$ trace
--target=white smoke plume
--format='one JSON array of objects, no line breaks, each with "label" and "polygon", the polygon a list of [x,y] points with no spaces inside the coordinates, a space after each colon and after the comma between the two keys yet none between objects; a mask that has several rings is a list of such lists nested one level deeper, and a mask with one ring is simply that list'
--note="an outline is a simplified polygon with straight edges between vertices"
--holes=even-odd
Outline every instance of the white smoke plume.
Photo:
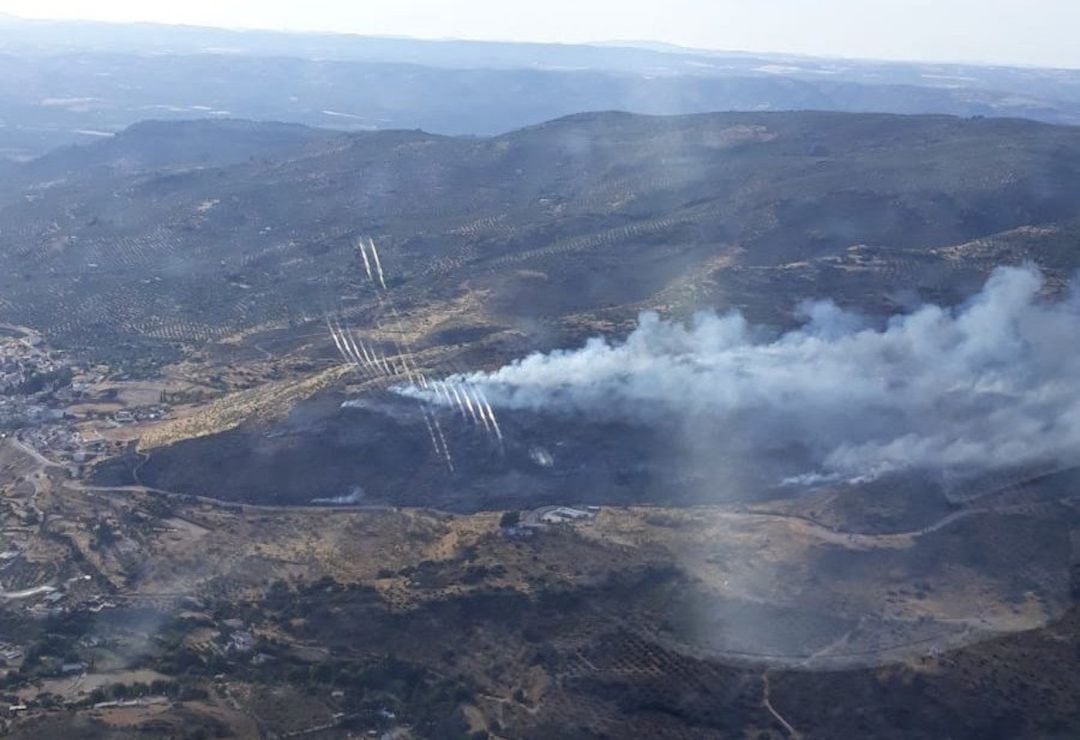
[{"label": "white smoke plume", "polygon": [[[827,302],[805,303],[800,309],[803,326],[780,336],[752,326],[739,314],[700,313],[687,325],[663,321],[654,313],[641,314],[637,328],[623,342],[592,338],[580,349],[531,355],[491,373],[477,373],[449,379],[451,384],[472,384],[498,409],[525,409],[646,423],[693,419],[695,429],[705,423],[722,435],[743,437],[748,444],[794,445],[805,452],[812,468],[803,480],[868,478],[913,468],[968,472],[1039,462],[1080,463],[1080,306],[1075,289],[1063,301],[1042,299],[1043,279],[1034,267],[997,269],[978,296],[954,309],[928,305],[878,325]],[[440,403],[442,397],[413,388],[406,392]]]}]

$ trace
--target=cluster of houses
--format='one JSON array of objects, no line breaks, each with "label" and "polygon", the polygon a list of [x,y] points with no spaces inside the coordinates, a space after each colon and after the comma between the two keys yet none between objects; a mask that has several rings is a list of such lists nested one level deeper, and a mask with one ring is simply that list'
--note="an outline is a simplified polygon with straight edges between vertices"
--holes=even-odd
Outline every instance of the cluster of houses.
[{"label": "cluster of houses", "polygon": [[587,521],[594,519],[601,509],[597,506],[576,507],[561,505],[555,506],[544,506],[525,513],[512,525],[503,527],[504,534],[508,537],[515,538],[525,538],[530,537],[539,529],[547,526],[569,524]]},{"label": "cluster of houses", "polygon": [[537,510],[540,522],[546,524],[560,524],[592,519],[594,519],[600,507],[591,506],[583,509],[565,506],[556,506],[554,507],[544,507],[543,510]]},{"label": "cluster of houses", "polygon": [[75,391],[71,387],[71,367],[64,361],[54,357],[40,346],[40,341],[0,336],[0,429],[9,429],[61,420],[65,413],[56,406],[73,400]]}]

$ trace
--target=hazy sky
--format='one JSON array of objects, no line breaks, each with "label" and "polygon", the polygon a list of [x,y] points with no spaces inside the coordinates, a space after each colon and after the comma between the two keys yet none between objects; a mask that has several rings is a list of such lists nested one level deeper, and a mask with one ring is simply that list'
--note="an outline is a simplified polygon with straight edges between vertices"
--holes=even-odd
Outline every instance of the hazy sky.
[{"label": "hazy sky", "polygon": [[332,31],[423,37],[578,42],[620,40],[652,40],[712,49],[791,52],[824,55],[894,59],[953,60],[1080,67],[1080,0],[653,0],[304,0],[179,0],[0,0],[0,12],[43,18],[88,18],[116,21],[139,20],[234,27]]}]

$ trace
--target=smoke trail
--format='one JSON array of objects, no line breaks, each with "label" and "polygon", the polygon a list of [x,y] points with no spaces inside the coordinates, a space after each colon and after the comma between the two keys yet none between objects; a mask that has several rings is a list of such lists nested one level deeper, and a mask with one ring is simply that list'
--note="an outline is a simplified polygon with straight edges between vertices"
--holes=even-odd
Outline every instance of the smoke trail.
[{"label": "smoke trail", "polygon": [[383,290],[385,291],[386,287],[383,270],[381,264],[375,244],[373,240],[369,239],[369,244],[374,260],[379,282]]},{"label": "smoke trail", "polygon": [[359,342],[359,347],[362,353],[363,358],[366,364],[371,370],[376,371],[376,367],[371,355],[362,339]]},{"label": "smoke trail", "polygon": [[[997,269],[980,294],[955,310],[929,305],[875,327],[863,317],[841,310],[829,301],[801,305],[802,328],[777,336],[750,324],[739,314],[699,314],[687,325],[663,321],[654,313],[642,313],[637,329],[623,342],[592,338],[581,349],[532,355],[492,372],[449,378],[449,383],[470,383],[482,390],[495,408],[538,410],[647,424],[693,423],[745,441],[746,448],[797,446],[817,469],[805,480],[868,477],[914,468],[968,472],[1048,461],[1071,465],[1080,462],[1080,354],[1072,349],[1080,332],[1080,300],[1074,290],[1067,299],[1051,302],[1041,299],[1042,276],[1034,267]],[[439,397],[413,388],[402,391],[435,401]]]},{"label": "smoke trail", "polygon": [[437,454],[441,456],[442,451],[436,438],[430,415],[425,406],[421,404],[422,415],[427,429],[432,446]]},{"label": "smoke trail", "polygon": [[444,457],[450,472],[454,472],[454,464],[447,441],[437,415],[431,412],[431,417],[439,440],[442,446]]},{"label": "smoke trail", "polygon": [[343,356],[348,362],[356,367],[360,367],[359,359],[354,353],[354,349],[350,344],[343,328],[335,321],[330,327],[332,336],[338,344]]},{"label": "smoke trail", "polygon": [[351,364],[352,363],[352,359],[345,346],[342,342],[334,322],[333,323],[329,317],[327,319],[327,326],[333,340],[340,353],[345,360]]},{"label": "smoke trail", "polygon": [[369,261],[364,244],[361,238],[358,243],[366,272],[370,282],[374,283],[374,279]]},{"label": "smoke trail", "polygon": [[484,427],[487,434],[491,434],[490,424],[486,416],[482,405],[475,389],[466,388],[466,394],[472,396],[472,400],[477,410],[480,421]]},{"label": "smoke trail", "polygon": [[448,388],[452,394],[454,399],[454,402],[463,418],[467,417],[465,406],[457,389],[456,383],[444,383],[444,386]]},{"label": "smoke trail", "polygon": [[471,418],[474,425],[478,425],[478,420],[471,400],[468,393],[467,386],[463,385],[461,387],[461,394],[465,404],[468,413]]},{"label": "smoke trail", "polygon": [[421,404],[421,411],[434,451],[445,463],[450,472],[454,472],[454,466],[452,458],[440,425],[436,416],[428,410],[424,404]]},{"label": "smoke trail", "polygon": [[333,341],[339,353],[342,357],[351,362],[351,358],[349,358],[333,326],[330,321],[329,317],[326,317],[326,324],[331,336]]},{"label": "smoke trail", "polygon": [[[404,324],[387,289],[383,267],[377,248],[373,240],[369,238],[365,247],[363,239],[357,241],[368,279],[373,286],[381,315],[389,313],[393,320],[398,339],[391,338],[395,354],[388,358],[386,354],[373,349],[369,352],[361,339],[358,349],[354,342],[352,349],[358,359],[362,356],[364,362],[387,376],[406,376],[411,386],[417,386],[422,392],[433,394],[440,404],[453,405],[446,383],[430,382],[415,361],[413,352],[405,338]],[[430,401],[420,398],[421,409],[433,448],[445,461],[450,472],[455,469],[447,441],[437,414],[428,408]],[[456,388],[451,387],[453,398],[464,417],[467,409],[474,425],[482,422],[489,435],[493,426],[497,430],[497,424],[490,423],[474,389],[475,411],[467,389],[463,387],[460,394]],[[368,259],[368,247],[372,258]],[[501,431],[496,431],[501,439]],[[477,411],[480,415],[478,422]]]},{"label": "smoke trail", "polygon": [[447,406],[452,406],[453,402],[449,394],[445,389],[443,381],[439,380],[432,380],[432,388],[436,396],[436,403],[441,403]]},{"label": "smoke trail", "polygon": [[345,329],[343,331],[343,339],[345,343],[349,348],[353,357],[354,357],[357,368],[361,369],[365,369],[362,359],[354,338],[353,338],[351,330]]},{"label": "smoke trail", "polygon": [[478,392],[481,400],[483,409],[486,413],[488,417],[499,442],[503,443],[503,435],[495,414],[489,402],[484,393],[482,388],[478,388]]}]

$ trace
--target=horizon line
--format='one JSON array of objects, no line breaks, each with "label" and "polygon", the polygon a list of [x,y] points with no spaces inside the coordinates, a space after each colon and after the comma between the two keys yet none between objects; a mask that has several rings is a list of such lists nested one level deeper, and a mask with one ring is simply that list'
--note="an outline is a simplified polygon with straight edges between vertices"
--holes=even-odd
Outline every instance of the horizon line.
[{"label": "horizon line", "polygon": [[[580,47],[598,49],[618,48],[672,55],[677,54],[711,56],[768,57],[869,64],[935,66],[940,65],[988,68],[1080,72],[1080,64],[1073,66],[951,58],[928,59],[851,56],[775,50],[726,49],[689,46],[659,39],[628,38],[585,41],[568,41],[447,36],[422,36],[403,34],[384,34],[324,29],[302,29],[265,26],[237,26],[196,23],[180,23],[138,19],[125,21],[80,17],[40,17],[0,11],[0,22],[7,19],[34,24],[81,24],[123,27],[150,26],[165,29],[181,29],[238,33],[263,33],[287,36],[322,36],[346,38],[409,41],[423,43],[465,43],[503,45]],[[648,45],[663,46],[669,49],[648,48]]]}]

